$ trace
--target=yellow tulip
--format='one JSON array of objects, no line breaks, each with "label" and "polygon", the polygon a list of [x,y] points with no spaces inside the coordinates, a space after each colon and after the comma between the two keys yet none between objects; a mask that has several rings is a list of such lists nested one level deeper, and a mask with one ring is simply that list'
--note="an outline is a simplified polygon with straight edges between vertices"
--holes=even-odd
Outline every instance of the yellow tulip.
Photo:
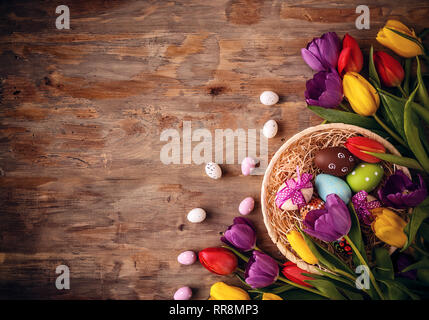
[{"label": "yellow tulip", "polygon": [[251,300],[250,297],[246,291],[238,287],[228,285],[223,282],[215,282],[211,287],[210,292],[210,296],[209,300]]},{"label": "yellow tulip", "polygon": [[371,211],[375,219],[371,225],[372,229],[377,237],[384,242],[390,245],[398,248],[402,248],[405,244],[407,240],[407,237],[403,230],[407,223],[399,216],[392,211],[388,209],[384,208],[376,208]]},{"label": "yellow tulip", "polygon": [[275,294],[269,293],[263,293],[262,300],[284,300],[281,297]]},{"label": "yellow tulip", "polygon": [[318,260],[314,255],[306,243],[301,233],[295,230],[292,230],[286,235],[289,242],[294,251],[307,263],[310,264],[315,264],[319,261]]},{"label": "yellow tulip", "polygon": [[343,82],[343,88],[344,94],[354,111],[358,114],[365,116],[371,116],[375,114],[380,104],[380,99],[378,93],[374,87],[364,78],[359,74],[355,72],[349,72],[344,75]]},{"label": "yellow tulip", "polygon": [[408,58],[423,54],[422,47],[413,41],[402,36],[391,30],[395,30],[405,34],[417,40],[421,43],[421,41],[415,34],[414,30],[410,29],[399,21],[395,20],[388,20],[386,24],[378,33],[376,39],[378,42],[394,51],[397,54],[403,57]]}]

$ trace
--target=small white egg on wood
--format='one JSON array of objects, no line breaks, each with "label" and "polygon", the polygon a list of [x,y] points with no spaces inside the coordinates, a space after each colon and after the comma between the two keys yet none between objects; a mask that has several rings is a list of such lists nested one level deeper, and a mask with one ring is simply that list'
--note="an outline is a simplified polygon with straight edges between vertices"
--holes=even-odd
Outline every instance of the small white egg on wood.
[{"label": "small white egg on wood", "polygon": [[187,286],[183,287],[182,287],[177,290],[174,295],[174,300],[189,300],[192,296],[192,289]]},{"label": "small white egg on wood", "polygon": [[269,106],[276,104],[279,100],[279,97],[275,92],[271,91],[264,91],[260,96],[260,100],[262,104]]},{"label": "small white egg on wood", "polygon": [[189,212],[187,216],[188,221],[189,221],[192,223],[200,223],[205,220],[206,216],[206,212],[204,209],[200,208],[195,208],[190,211]]},{"label": "small white egg on wood", "polygon": [[264,136],[269,139],[274,137],[277,133],[278,131],[278,125],[276,121],[274,120],[269,120],[264,124],[263,129],[262,131]]},{"label": "small white egg on wood", "polygon": [[219,165],[213,162],[208,162],[205,167],[205,171],[208,176],[213,179],[219,179],[222,175],[222,171]]}]

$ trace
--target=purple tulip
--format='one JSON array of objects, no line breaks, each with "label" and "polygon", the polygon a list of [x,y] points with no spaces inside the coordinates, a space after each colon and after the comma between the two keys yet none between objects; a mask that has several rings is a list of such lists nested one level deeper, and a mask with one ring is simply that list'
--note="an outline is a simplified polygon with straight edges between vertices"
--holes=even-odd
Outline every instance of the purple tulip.
[{"label": "purple tulip", "polygon": [[395,275],[399,277],[408,278],[414,280],[416,280],[417,276],[417,269],[414,269],[406,272],[402,272],[402,269],[403,270],[409,266],[414,263],[414,262],[413,258],[409,255],[404,253],[400,253],[392,255],[393,264],[394,264]]},{"label": "purple tulip", "polygon": [[341,42],[336,33],[334,32],[329,32],[324,34],[319,38],[315,38],[308,44],[306,48],[301,49],[302,59],[308,64],[310,68],[316,71],[325,71],[331,68],[336,68],[341,48]]},{"label": "purple tulip", "polygon": [[307,213],[303,222],[305,227],[304,231],[308,234],[323,241],[330,242],[335,241],[340,239],[350,231],[351,225],[351,221],[350,214],[346,205],[337,194],[329,194],[326,199],[325,209],[313,210]]},{"label": "purple tulip", "polygon": [[413,183],[411,179],[400,170],[397,170],[394,174],[389,177],[383,187],[379,189],[378,194],[379,198],[385,206],[387,206],[399,209],[403,209],[419,205],[427,196],[428,192],[425,184],[421,175],[418,174],[419,183]]},{"label": "purple tulip", "polygon": [[329,71],[320,71],[314,75],[313,79],[307,81],[305,94],[306,102],[310,105],[314,105],[323,107],[328,108],[332,108],[336,107],[340,104],[343,99],[343,90],[342,83],[341,79],[336,70],[332,69]]},{"label": "purple tulip", "polygon": [[249,251],[255,248],[256,240],[256,231],[251,221],[245,218],[241,217],[234,218],[233,223],[225,232],[223,237],[220,239],[227,244],[233,246],[238,249],[242,251]]},{"label": "purple tulip", "polygon": [[279,274],[279,267],[277,263],[273,258],[266,254],[258,251],[253,251],[253,255],[250,258],[247,264],[245,272],[245,281],[253,288],[262,288],[268,286],[272,284],[276,281]]}]

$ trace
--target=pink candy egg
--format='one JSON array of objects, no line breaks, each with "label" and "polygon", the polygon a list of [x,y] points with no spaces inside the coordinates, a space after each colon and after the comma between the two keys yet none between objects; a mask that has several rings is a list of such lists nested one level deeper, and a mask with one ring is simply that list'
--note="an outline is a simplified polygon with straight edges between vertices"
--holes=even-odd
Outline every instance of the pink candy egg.
[{"label": "pink candy egg", "polygon": [[180,288],[175,292],[174,296],[174,300],[189,300],[192,296],[192,292],[191,288],[190,288],[186,286]]},{"label": "pink candy egg", "polygon": [[239,209],[238,209],[240,214],[244,215],[248,215],[254,208],[254,204],[255,204],[254,200],[252,197],[248,197],[244,199],[240,202]]},{"label": "pink candy egg", "polygon": [[253,158],[249,157],[245,157],[247,158],[244,158],[241,164],[241,166],[242,174],[246,176],[250,175],[252,171],[256,166],[256,162]]},{"label": "pink candy egg", "polygon": [[196,260],[196,254],[192,251],[184,251],[178,255],[177,259],[180,264],[187,265],[192,265]]}]

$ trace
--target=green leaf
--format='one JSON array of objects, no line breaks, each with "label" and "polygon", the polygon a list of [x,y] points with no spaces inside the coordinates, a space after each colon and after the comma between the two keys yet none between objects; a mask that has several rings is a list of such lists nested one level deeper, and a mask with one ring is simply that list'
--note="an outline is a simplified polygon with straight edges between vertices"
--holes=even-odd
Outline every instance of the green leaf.
[{"label": "green leaf", "polygon": [[[352,203],[348,203],[350,204],[348,205],[351,219],[351,228],[348,235],[357,248],[367,264],[368,260],[362,236],[359,220]],[[361,264],[360,260],[357,258],[356,254],[353,254],[353,261],[356,266]]]},{"label": "green leaf", "polygon": [[370,80],[374,80],[372,82],[377,86],[375,87],[380,87],[380,80],[377,73],[374,63],[373,56],[373,46],[371,46],[369,54],[369,74]]},{"label": "green leaf", "polygon": [[328,299],[320,295],[314,293],[299,289],[300,290],[292,290],[279,294],[279,296],[283,298],[285,300],[328,300]]},{"label": "green leaf", "polygon": [[423,259],[419,261],[411,265],[410,265],[402,270],[401,272],[407,272],[411,270],[418,269],[429,269],[429,259]]},{"label": "green leaf", "polygon": [[344,262],[312,240],[308,235],[299,228],[298,229],[302,235],[305,241],[309,248],[312,252],[318,259],[319,263],[323,265],[333,272],[337,272],[338,270],[349,273],[350,275],[355,276],[355,274]]},{"label": "green leaf", "polygon": [[370,129],[383,130],[380,126],[373,118],[367,117],[362,116],[354,113],[342,111],[334,109],[327,109],[322,107],[316,106],[308,106],[309,109],[318,115],[322,118],[330,122],[335,123],[342,123],[355,125],[363,128]]},{"label": "green leaf", "polygon": [[366,151],[361,151],[363,152],[374,156],[382,160],[402,166],[409,168],[415,169],[419,170],[424,171],[423,169],[417,160],[410,158],[384,153],[377,153]]},{"label": "green leaf", "polygon": [[305,280],[305,282],[308,282],[331,299],[334,300],[345,300],[345,297],[341,294],[333,283],[327,280],[323,280],[320,279],[316,280]]},{"label": "green leaf", "polygon": [[419,233],[424,240],[429,243],[429,224],[424,222],[423,222],[420,227],[419,229]]},{"label": "green leaf", "polygon": [[411,58],[407,58],[406,60],[405,58],[405,64],[404,68],[405,74],[403,88],[407,95],[409,94],[409,86],[411,71],[412,60]]},{"label": "green leaf", "polygon": [[404,112],[404,128],[406,139],[410,148],[425,171],[429,173],[429,158],[422,144],[420,139],[418,125],[419,127],[419,120],[413,110],[411,105],[417,90],[419,87],[418,85],[415,90],[411,93],[405,105]]},{"label": "green leaf", "polygon": [[422,77],[420,61],[418,57],[419,56],[416,56],[417,64],[417,78],[419,86],[418,93],[419,98],[421,102],[425,107],[429,109],[429,96],[423,80]]},{"label": "green leaf", "polygon": [[429,197],[428,197],[415,208],[410,216],[410,220],[406,226],[405,225],[404,231],[407,236],[407,241],[405,245],[401,250],[402,251],[406,250],[411,244],[414,240],[418,230],[420,226],[425,219],[429,217]]},{"label": "green leaf", "polygon": [[420,104],[413,102],[411,105],[413,110],[428,124],[429,124],[429,110],[420,105]]},{"label": "green leaf", "polygon": [[422,50],[424,53],[424,48],[422,44],[419,40],[414,37],[410,36],[407,34],[401,32],[397,30],[391,28],[387,28],[391,31],[413,42],[417,44]]},{"label": "green leaf", "polygon": [[404,112],[404,102],[397,97],[386,93],[384,90],[378,89],[378,91],[382,105],[387,116],[389,120],[393,125],[395,130],[404,138],[405,137],[404,128],[404,122],[403,118]]},{"label": "green leaf", "polygon": [[374,249],[374,253],[376,265],[375,267],[376,273],[376,278],[393,280],[394,278],[394,271],[392,262],[389,253],[387,249],[382,247],[375,247]]},{"label": "green leaf", "polygon": [[420,298],[419,296],[415,294],[404,285],[401,283],[394,280],[381,279],[380,282],[381,282],[387,286],[390,290],[395,291],[399,290],[405,293],[414,300],[420,300]]}]

